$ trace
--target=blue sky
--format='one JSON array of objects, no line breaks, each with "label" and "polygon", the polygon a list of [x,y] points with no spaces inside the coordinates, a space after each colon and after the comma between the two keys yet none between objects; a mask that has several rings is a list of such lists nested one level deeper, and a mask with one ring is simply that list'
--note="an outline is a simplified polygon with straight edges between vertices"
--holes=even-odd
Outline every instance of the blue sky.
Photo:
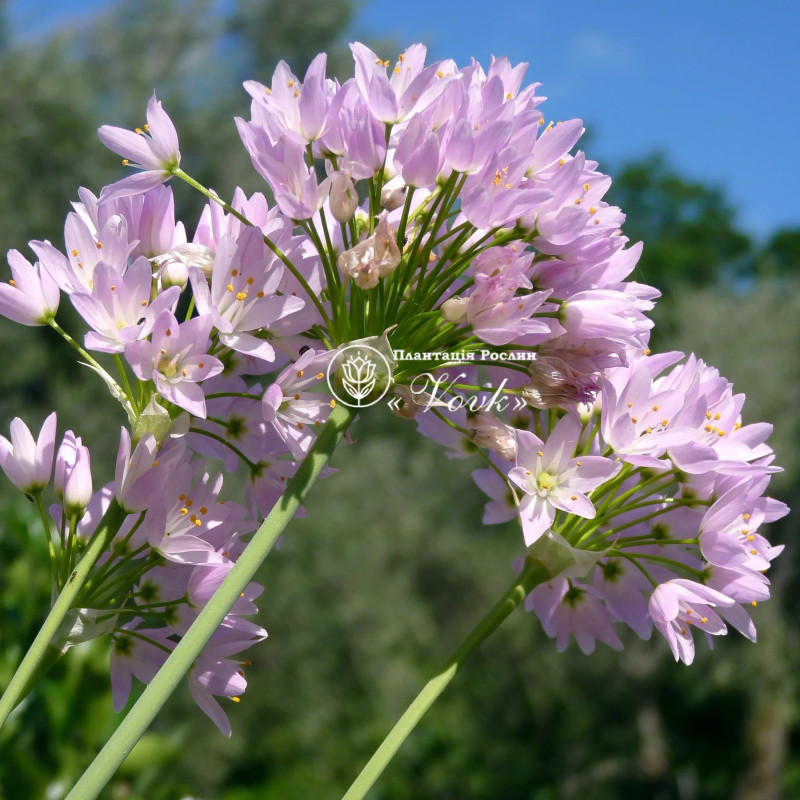
[{"label": "blue sky", "polygon": [[[548,100],[542,108],[549,119],[583,118],[594,134],[586,150],[611,176],[620,162],[661,148],[683,174],[724,186],[740,214],[739,219],[749,231],[761,237],[780,226],[800,226],[798,147],[800,143],[800,71],[797,40],[800,29],[800,5],[793,0],[774,0],[759,5],[743,0],[672,0],[668,3],[626,0],[606,2],[539,0],[492,3],[464,0],[366,0],[357,19],[354,35],[391,36],[403,43],[426,42],[430,59],[453,58],[463,66],[473,56],[486,65],[491,55],[506,55],[514,62],[530,62],[527,81],[538,81]],[[69,18],[106,6],[108,0],[11,0],[11,21],[18,31],[31,25],[55,27]]]}]

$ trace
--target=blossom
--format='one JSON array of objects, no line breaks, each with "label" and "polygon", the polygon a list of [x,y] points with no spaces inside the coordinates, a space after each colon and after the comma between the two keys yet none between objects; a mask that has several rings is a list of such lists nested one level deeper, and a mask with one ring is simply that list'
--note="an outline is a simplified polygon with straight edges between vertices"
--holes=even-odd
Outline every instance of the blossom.
[{"label": "blossom", "polygon": [[54,318],[59,305],[60,293],[58,285],[48,272],[39,263],[32,265],[17,250],[9,250],[8,259],[13,278],[7,283],[0,283],[0,315],[18,323],[29,326],[45,325],[50,320]]},{"label": "blossom", "polygon": [[13,418],[10,427],[11,441],[0,435],[0,466],[12,483],[24,492],[29,494],[40,490],[46,486],[50,479],[55,447],[56,421],[56,413],[52,412],[45,420],[36,441],[22,419]]},{"label": "blossom", "polygon": [[144,128],[131,131],[121,128],[105,125],[98,128],[98,136],[106,147],[123,157],[123,165],[145,170],[103,188],[100,197],[101,202],[143,193],[168,180],[181,163],[178,139],[174,125],[154,93],[147,107],[147,123]]},{"label": "blossom", "polygon": [[207,413],[204,394],[198,383],[221,372],[224,365],[217,358],[208,354],[209,336],[213,322],[211,316],[198,316],[180,324],[171,312],[165,310],[155,321],[150,341],[140,340],[127,345],[124,352],[136,375],[143,380],[153,380],[158,390],[164,398],[203,419]]},{"label": "blossom", "polygon": [[532,544],[551,526],[559,509],[591,520],[595,515],[594,506],[585,493],[607,481],[619,471],[621,465],[601,456],[585,456],[573,457],[581,430],[581,425],[574,415],[566,415],[559,420],[545,443],[534,434],[527,431],[516,431],[517,452],[516,465],[509,473],[509,479],[526,493],[520,503],[519,512],[526,545]]},{"label": "blossom", "polygon": [[734,605],[734,600],[715,590],[693,581],[682,579],[674,579],[656,587],[649,604],[650,614],[657,629],[665,637],[676,660],[680,660],[687,664],[691,664],[694,657],[694,645],[691,629],[696,627],[707,635],[718,635],[726,633],[727,629],[721,618],[712,608],[719,606],[728,607]]}]

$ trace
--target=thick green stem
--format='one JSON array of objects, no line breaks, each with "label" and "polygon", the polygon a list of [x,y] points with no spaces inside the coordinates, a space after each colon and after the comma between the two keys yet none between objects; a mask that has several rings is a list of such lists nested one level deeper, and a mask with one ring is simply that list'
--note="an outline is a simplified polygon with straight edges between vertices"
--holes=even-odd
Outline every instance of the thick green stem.
[{"label": "thick green stem", "polygon": [[365,796],[425,713],[453,679],[461,666],[469,656],[511,613],[518,606],[534,587],[550,579],[553,573],[543,562],[528,556],[523,569],[512,585],[458,646],[437,674],[428,682],[403,714],[342,798],[342,800],[360,800]]},{"label": "thick green stem", "polygon": [[114,499],[99,524],[74,571],[67,581],[20,665],[16,671],[0,700],[0,728],[10,713],[35,682],[32,678],[37,674],[41,674],[45,664],[50,664],[52,660],[51,644],[69,610],[72,608],[97,559],[105,549],[124,521],[126,514]]},{"label": "thick green stem", "polygon": [[287,485],[286,490],[257,531],[223,582],[133,707],[65,800],[94,800],[129,753],[190,668],[206,644],[248,584],[299,507],[304,497],[319,475],[353,418],[356,410],[338,404],[331,412],[313,447]]}]

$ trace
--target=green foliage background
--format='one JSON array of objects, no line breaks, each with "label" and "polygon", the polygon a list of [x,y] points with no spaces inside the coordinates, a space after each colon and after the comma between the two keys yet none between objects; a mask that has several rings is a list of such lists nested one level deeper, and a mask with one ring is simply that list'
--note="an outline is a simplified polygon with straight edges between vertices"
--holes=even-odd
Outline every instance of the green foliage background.
[{"label": "green foliage background", "polygon": [[[470,461],[449,461],[408,423],[379,408],[366,412],[334,459],[340,472],[314,488],[305,520],[296,520],[262,570],[261,620],[271,637],[252,654],[248,692],[230,712],[235,734],[226,741],[196,708],[184,688],[172,699],[103,795],[109,800],[338,798],[421,685],[509,582],[521,542],[516,525],[481,527],[483,497],[470,481]],[[587,659],[574,646],[559,655],[532,615],[518,612],[479,651],[417,729],[369,797],[376,799],[617,800],[770,800],[800,796],[796,571],[795,522],[794,516],[773,527],[772,539],[790,545],[772,573],[775,599],[756,610],[760,641],[755,647],[731,634],[688,668],[674,664],[663,641],[641,642],[629,636],[621,655],[603,648]],[[29,238],[48,238],[61,247],[63,220],[80,184],[95,191],[118,175],[118,163],[97,142],[94,130],[103,123],[131,126],[140,121],[153,86],[178,125],[186,169],[221,192],[263,189],[238,141],[231,117],[248,113],[242,78],[267,79],[279,57],[301,74],[317,51],[330,51],[329,70],[345,78],[351,61],[343,45],[355,6],[351,0],[234,0],[222,16],[208,0],[122,0],[83,26],[62,31],[34,44],[10,40],[0,25],[0,244],[24,250]],[[758,243],[739,227],[724,190],[685,179],[656,154],[637,163],[601,165],[614,179],[611,199],[627,212],[626,235],[646,242],[637,278],[662,288],[653,347],[696,351],[748,394],[745,421],[771,420],[778,462],[787,469],[775,479],[775,493],[797,507],[800,377],[796,348],[800,329],[800,229],[780,230]],[[111,710],[106,643],[75,647],[27,699],[0,734],[0,800],[63,797],[119,721]],[[0,322],[0,431],[18,414],[34,427],[55,407],[61,430],[72,428],[90,443],[96,484],[108,478],[122,415],[90,376],[48,332]],[[50,603],[45,544],[31,505],[3,479],[0,485],[0,688],[6,684]],[[187,191],[178,191],[179,212],[191,220],[201,203]],[[80,331],[65,305],[58,321]]]}]

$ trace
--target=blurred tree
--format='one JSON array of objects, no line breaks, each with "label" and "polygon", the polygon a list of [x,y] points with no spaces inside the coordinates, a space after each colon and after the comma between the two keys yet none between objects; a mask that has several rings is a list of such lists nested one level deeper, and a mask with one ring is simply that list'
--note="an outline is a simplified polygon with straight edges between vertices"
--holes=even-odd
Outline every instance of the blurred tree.
[{"label": "blurred tree", "polygon": [[743,279],[752,277],[752,244],[748,236],[736,227],[736,214],[721,188],[686,179],[672,168],[663,154],[656,153],[644,159],[623,165],[614,177],[608,199],[626,212],[625,234],[633,241],[642,241],[646,244],[638,268],[641,274],[640,280],[655,286],[668,295],[685,286],[697,287],[725,283],[730,286]]},{"label": "blurred tree", "polygon": [[800,228],[782,228],[772,234],[766,242],[757,252],[755,264],[756,275],[760,278],[794,278],[800,275]]}]

